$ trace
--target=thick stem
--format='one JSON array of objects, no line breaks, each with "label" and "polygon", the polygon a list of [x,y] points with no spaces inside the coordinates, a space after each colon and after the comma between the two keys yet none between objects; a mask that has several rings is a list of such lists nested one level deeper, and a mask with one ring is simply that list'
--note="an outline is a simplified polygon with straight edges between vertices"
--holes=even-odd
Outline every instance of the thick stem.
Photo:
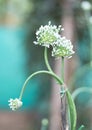
[{"label": "thick stem", "polygon": [[44,55],[45,63],[47,67],[50,72],[53,72],[53,70],[52,70],[48,61],[47,50],[47,48],[45,46]]},{"label": "thick stem", "polygon": [[66,95],[69,109],[70,121],[70,128],[71,130],[75,130],[76,128],[77,116],[76,111],[76,107],[73,99],[71,94],[70,93],[68,89],[66,92]]},{"label": "thick stem", "polygon": [[62,61],[61,72],[61,78],[64,82],[64,57],[62,57]]},{"label": "thick stem", "polygon": [[83,92],[92,94],[92,88],[82,87],[77,89],[73,92],[72,97],[74,101],[75,99],[80,93],[85,93]]},{"label": "thick stem", "polygon": [[39,74],[48,74],[55,78],[60,85],[64,84],[63,83],[63,82],[57,75],[53,73],[48,71],[42,70],[43,71],[39,71],[35,72],[28,77],[24,83],[24,84],[21,91],[19,99],[21,100],[22,98],[22,96],[27,85],[29,81],[30,80],[32,80],[30,79]]},{"label": "thick stem", "polygon": [[[64,84],[61,88],[61,94],[60,92],[61,100],[61,111],[62,125],[62,130],[66,130],[67,129],[67,125],[66,112],[66,97],[65,92],[66,92],[65,88],[66,89]],[[61,57],[61,78],[64,82],[64,57]]]}]

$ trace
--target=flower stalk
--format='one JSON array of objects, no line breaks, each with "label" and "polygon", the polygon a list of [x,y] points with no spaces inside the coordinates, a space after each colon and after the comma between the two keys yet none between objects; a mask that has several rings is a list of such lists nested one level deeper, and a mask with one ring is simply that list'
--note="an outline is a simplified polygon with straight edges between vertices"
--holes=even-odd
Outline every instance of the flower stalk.
[{"label": "flower stalk", "polygon": [[63,84],[63,81],[55,74],[49,71],[42,70],[40,71],[35,72],[28,77],[24,83],[24,84],[21,91],[19,99],[22,100],[22,97],[25,89],[29,81],[35,76],[39,74],[46,74],[50,75],[55,78],[57,82],[61,85]]},{"label": "flower stalk", "polygon": [[47,48],[45,46],[44,55],[45,63],[47,67],[48,70],[53,73],[53,70],[52,70],[48,61],[47,50]]},{"label": "flower stalk", "polygon": [[64,82],[64,57],[61,58],[62,62],[61,60],[62,64],[61,62],[62,65],[61,66],[61,80],[62,78]]}]

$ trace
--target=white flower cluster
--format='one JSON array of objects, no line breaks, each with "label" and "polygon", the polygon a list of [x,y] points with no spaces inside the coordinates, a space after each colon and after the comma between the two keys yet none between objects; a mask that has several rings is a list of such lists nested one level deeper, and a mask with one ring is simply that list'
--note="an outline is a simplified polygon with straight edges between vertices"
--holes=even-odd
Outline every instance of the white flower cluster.
[{"label": "white flower cluster", "polygon": [[58,26],[58,27],[55,25],[52,26],[50,21],[49,20],[48,25],[42,26],[41,24],[41,28],[40,26],[39,30],[37,30],[36,35],[37,41],[34,41],[35,44],[38,44],[44,46],[49,47],[49,46],[54,44],[60,36],[59,33],[59,32],[63,30],[64,29],[60,27],[62,26]]},{"label": "white flower cluster", "polygon": [[70,41],[71,40],[67,40],[65,37],[61,37],[60,33],[63,29],[64,30],[61,26],[60,24],[58,27],[55,25],[51,25],[51,22],[49,22],[48,25],[42,26],[38,29],[40,30],[37,30],[36,35],[37,41],[34,41],[35,44],[41,45],[47,47],[53,46],[52,47],[52,56],[59,57],[63,56],[63,57],[67,56],[65,57],[69,57],[74,53],[73,49],[73,46]]},{"label": "white flower cluster", "polygon": [[69,59],[74,52],[73,49],[73,46],[70,40],[68,40],[64,37],[61,37],[55,44],[53,47],[52,54],[52,56],[59,57],[69,57]]},{"label": "white flower cluster", "polygon": [[12,98],[8,101],[9,103],[10,108],[14,111],[22,106],[23,103],[17,98],[13,99]]}]

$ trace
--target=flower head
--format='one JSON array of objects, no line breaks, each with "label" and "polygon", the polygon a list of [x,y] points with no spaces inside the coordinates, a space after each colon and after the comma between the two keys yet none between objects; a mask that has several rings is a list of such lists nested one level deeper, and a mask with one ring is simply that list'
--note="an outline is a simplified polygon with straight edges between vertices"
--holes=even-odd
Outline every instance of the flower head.
[{"label": "flower head", "polygon": [[10,108],[14,111],[22,106],[23,103],[17,98],[13,99],[12,98],[8,101],[9,103]]},{"label": "flower head", "polygon": [[42,25],[36,33],[36,35],[37,41],[33,42],[36,44],[47,47],[51,46],[52,48],[52,56],[59,57],[72,57],[70,56],[74,53],[73,49],[73,46],[71,42],[64,37],[61,37],[60,32],[61,31],[64,29],[60,27],[62,26],[58,26],[58,27],[54,25],[51,25],[51,22],[49,22],[48,25],[43,26]]},{"label": "flower head", "polygon": [[52,52],[52,56],[59,57],[72,57],[70,56],[74,53],[73,49],[73,46],[70,40],[68,40],[64,37],[60,37],[62,38],[58,39],[56,43],[54,44]]},{"label": "flower head", "polygon": [[58,27],[55,25],[51,25],[51,22],[48,22],[48,25],[43,26],[42,25],[36,33],[36,35],[37,41],[34,41],[35,44],[38,44],[43,46],[48,47],[57,41],[57,39],[61,36],[59,34],[61,30],[62,32],[63,28],[60,27],[62,26],[58,26]]}]

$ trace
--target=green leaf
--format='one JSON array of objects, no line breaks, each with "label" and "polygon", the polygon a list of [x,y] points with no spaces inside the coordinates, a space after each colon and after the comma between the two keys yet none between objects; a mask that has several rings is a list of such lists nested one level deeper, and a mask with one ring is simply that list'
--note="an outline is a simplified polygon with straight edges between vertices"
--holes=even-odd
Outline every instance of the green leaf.
[{"label": "green leaf", "polygon": [[84,125],[81,125],[79,129],[77,130],[82,130],[83,127],[84,129]]},{"label": "green leaf", "polygon": [[68,89],[66,92],[66,95],[68,103],[69,108],[70,122],[71,130],[75,130],[76,129],[76,125],[77,117],[75,104],[73,100],[72,96],[69,91]]}]

